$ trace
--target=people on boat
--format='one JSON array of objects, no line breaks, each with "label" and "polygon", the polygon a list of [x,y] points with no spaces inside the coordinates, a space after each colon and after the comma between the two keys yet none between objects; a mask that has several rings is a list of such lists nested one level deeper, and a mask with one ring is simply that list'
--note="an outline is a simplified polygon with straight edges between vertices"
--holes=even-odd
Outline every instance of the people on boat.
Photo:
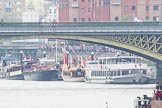
[{"label": "people on boat", "polygon": [[156,90],[154,90],[154,96],[156,100],[162,100],[162,83],[157,83],[156,86]]},{"label": "people on boat", "polygon": [[151,98],[146,95],[143,95],[143,96],[142,100],[141,97],[137,97],[137,103],[135,108],[151,108],[151,103],[150,105],[151,99]]}]

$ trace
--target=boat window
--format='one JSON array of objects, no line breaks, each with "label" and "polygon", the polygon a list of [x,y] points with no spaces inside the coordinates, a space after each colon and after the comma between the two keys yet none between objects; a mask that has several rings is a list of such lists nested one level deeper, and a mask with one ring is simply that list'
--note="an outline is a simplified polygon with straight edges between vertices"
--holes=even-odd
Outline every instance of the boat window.
[{"label": "boat window", "polygon": [[112,58],[112,62],[111,60],[112,64],[117,64],[117,59],[114,58],[113,60]]},{"label": "boat window", "polygon": [[101,76],[104,76],[104,71],[101,71]]},{"label": "boat window", "polygon": [[146,70],[142,70],[144,75],[145,74],[147,73]]},{"label": "boat window", "polygon": [[132,73],[130,69],[129,72],[130,75]]},{"label": "boat window", "polygon": [[107,59],[106,63],[107,61],[107,64],[111,64],[109,62],[109,59]]},{"label": "boat window", "polygon": [[93,76],[96,76],[96,71],[94,71]]},{"label": "boat window", "polygon": [[125,63],[134,62],[135,62],[135,58],[120,58],[119,62]]},{"label": "boat window", "polygon": [[126,75],[130,73],[129,72],[128,70],[123,70],[122,73],[122,75]]},{"label": "boat window", "polygon": [[113,76],[116,76],[116,71],[113,71]]},{"label": "boat window", "polygon": [[99,70],[97,76],[100,76],[100,72]]},{"label": "boat window", "polygon": [[98,72],[96,70],[94,76],[97,76],[98,74]]},{"label": "boat window", "polygon": [[135,61],[137,63],[141,63],[142,61],[142,59],[140,58],[136,58]]},{"label": "boat window", "polygon": [[113,76],[113,72],[111,70],[110,72],[110,76]]},{"label": "boat window", "polygon": [[95,76],[95,71],[92,71],[91,76]]},{"label": "boat window", "polygon": [[96,72],[95,70],[93,73],[93,76],[95,76]]},{"label": "boat window", "polygon": [[103,72],[104,76],[106,76],[106,71]]},{"label": "boat window", "polygon": [[106,71],[106,76],[109,76],[108,71]]},{"label": "boat window", "polygon": [[101,71],[99,71],[99,76],[101,76]]},{"label": "boat window", "polygon": [[93,62],[86,63],[89,64],[98,64],[98,62],[97,61],[93,61]]},{"label": "boat window", "polygon": [[103,59],[103,64],[106,64],[106,59]]},{"label": "boat window", "polygon": [[100,58],[99,63],[100,64],[102,64],[102,60]]},{"label": "boat window", "polygon": [[104,71],[101,71],[101,76],[104,76]]},{"label": "boat window", "polygon": [[91,76],[93,76],[93,70],[91,73]]},{"label": "boat window", "polygon": [[99,74],[98,70],[95,75],[96,76],[100,75]]},{"label": "boat window", "polygon": [[102,71],[102,76],[105,76],[105,71]]},{"label": "boat window", "polygon": [[118,69],[117,74],[117,76],[120,76],[120,71]]}]

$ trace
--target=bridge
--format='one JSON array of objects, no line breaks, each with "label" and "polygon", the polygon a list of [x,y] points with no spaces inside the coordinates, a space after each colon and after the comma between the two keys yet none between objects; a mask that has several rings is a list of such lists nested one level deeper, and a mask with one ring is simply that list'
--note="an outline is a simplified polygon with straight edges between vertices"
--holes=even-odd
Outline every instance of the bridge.
[{"label": "bridge", "polygon": [[91,23],[9,23],[1,22],[0,25],[0,41],[4,41],[8,39],[16,40],[34,38],[46,38],[65,39],[76,40],[101,44],[105,45],[119,49],[130,52],[137,55],[141,56],[150,60],[157,63],[156,68],[157,66],[157,81],[162,81],[162,22],[130,22],[128,23],[124,22],[118,23],[120,22],[105,22],[99,23],[95,22]]}]

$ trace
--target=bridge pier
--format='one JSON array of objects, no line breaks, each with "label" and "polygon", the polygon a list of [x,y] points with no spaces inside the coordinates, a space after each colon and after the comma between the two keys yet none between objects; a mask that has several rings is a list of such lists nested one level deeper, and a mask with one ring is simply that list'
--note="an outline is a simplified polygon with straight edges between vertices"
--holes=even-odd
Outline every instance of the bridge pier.
[{"label": "bridge pier", "polygon": [[157,86],[162,86],[162,61],[158,62],[157,62],[156,66],[157,70],[156,78]]}]

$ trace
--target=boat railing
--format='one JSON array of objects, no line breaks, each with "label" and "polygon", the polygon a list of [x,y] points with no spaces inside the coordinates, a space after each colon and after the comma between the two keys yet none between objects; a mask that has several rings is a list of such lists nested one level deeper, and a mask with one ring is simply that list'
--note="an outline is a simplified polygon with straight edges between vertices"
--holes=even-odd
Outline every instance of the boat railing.
[{"label": "boat railing", "polygon": [[43,70],[50,70],[55,68],[51,66],[36,66],[38,67],[33,67],[29,69],[25,69],[24,73],[25,72],[33,72]]}]

